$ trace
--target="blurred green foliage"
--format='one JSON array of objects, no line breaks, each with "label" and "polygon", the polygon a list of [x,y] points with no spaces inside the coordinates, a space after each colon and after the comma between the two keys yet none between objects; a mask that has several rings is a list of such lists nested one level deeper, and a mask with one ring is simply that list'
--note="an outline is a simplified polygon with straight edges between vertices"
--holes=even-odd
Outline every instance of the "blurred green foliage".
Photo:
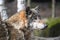
[{"label": "blurred green foliage", "polygon": [[49,18],[47,22],[48,26],[48,28],[51,28],[52,26],[57,24],[60,23],[60,18]]},{"label": "blurred green foliage", "polygon": [[60,36],[60,18],[48,18],[48,21],[46,22],[48,26],[46,29],[42,30],[34,30],[34,34],[35,36],[46,37],[55,37]]}]

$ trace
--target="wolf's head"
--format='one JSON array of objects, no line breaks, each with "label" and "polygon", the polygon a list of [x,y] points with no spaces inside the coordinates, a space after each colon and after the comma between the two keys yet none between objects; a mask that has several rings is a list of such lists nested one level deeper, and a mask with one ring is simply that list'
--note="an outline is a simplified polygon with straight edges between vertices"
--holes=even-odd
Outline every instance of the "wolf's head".
[{"label": "wolf's head", "polygon": [[27,16],[29,20],[29,24],[32,29],[45,29],[47,27],[47,23],[46,25],[45,21],[41,20],[40,11],[40,6],[36,6],[36,7],[31,9],[30,7],[27,7],[26,12],[27,12]]}]

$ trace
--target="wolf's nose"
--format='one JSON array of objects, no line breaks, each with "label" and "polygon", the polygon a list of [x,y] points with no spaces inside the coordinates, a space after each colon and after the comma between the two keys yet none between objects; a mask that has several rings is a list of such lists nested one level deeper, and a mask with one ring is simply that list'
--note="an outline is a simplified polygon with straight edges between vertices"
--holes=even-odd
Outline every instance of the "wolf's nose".
[{"label": "wolf's nose", "polygon": [[48,27],[47,23],[43,29],[40,30],[44,30]]}]

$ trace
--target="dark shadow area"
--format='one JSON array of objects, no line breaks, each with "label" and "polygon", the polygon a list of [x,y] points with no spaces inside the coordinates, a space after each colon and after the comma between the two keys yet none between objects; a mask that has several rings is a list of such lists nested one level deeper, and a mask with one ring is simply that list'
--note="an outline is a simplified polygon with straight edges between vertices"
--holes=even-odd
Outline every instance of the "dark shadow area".
[{"label": "dark shadow area", "polygon": [[49,37],[56,37],[60,36],[60,23],[55,24],[57,25],[52,26],[52,27],[49,32],[50,32],[49,35]]},{"label": "dark shadow area", "polygon": [[0,40],[7,40],[7,31],[5,27],[5,26],[0,23]]},{"label": "dark shadow area", "polygon": [[6,0],[4,1],[9,3],[15,1],[13,0]]},{"label": "dark shadow area", "polygon": [[60,2],[60,0],[56,0],[56,2]]},{"label": "dark shadow area", "polygon": [[3,37],[7,36],[6,35],[6,31],[4,27],[0,24],[0,38]]},{"label": "dark shadow area", "polygon": [[[33,2],[44,2],[42,3],[47,2],[52,2],[52,0],[30,0]],[[55,0],[56,2],[60,2],[60,0]]]},{"label": "dark shadow area", "polygon": [[52,0],[30,0],[33,2],[52,2]]}]

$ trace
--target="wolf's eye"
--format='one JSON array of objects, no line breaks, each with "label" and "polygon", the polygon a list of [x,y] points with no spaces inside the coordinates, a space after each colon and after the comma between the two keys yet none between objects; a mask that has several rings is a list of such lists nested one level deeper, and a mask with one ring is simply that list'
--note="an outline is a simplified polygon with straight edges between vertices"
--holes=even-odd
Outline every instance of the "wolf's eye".
[{"label": "wolf's eye", "polygon": [[37,19],[36,15],[35,17],[34,15],[34,19]]},{"label": "wolf's eye", "polygon": [[36,17],[33,19],[38,19]]}]

